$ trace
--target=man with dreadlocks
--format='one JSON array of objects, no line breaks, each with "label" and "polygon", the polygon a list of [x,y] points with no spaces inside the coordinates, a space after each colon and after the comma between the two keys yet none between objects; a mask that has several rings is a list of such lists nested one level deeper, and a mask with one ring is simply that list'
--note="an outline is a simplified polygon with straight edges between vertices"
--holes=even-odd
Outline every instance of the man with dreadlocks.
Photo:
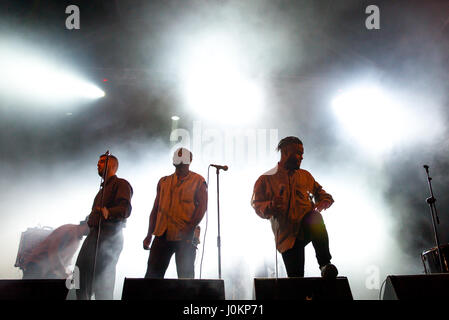
[{"label": "man with dreadlocks", "polygon": [[276,167],[259,177],[255,184],[252,199],[252,205],[256,212],[261,218],[270,219],[276,243],[276,248],[282,255],[288,277],[304,277],[304,249],[307,244],[312,242],[323,278],[335,278],[339,272],[331,262],[331,255],[329,251],[329,239],[323,218],[320,212],[330,207],[334,201],[331,195],[327,193],[308,171],[299,168],[303,157],[304,149],[302,141],[298,137],[289,136],[280,141],[277,148],[281,153],[281,158]]}]

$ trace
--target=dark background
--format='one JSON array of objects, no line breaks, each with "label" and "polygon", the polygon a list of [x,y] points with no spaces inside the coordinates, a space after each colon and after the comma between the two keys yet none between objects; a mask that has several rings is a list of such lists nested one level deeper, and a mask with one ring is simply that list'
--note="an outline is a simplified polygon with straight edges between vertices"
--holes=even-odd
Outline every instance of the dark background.
[{"label": "dark background", "polygon": [[[449,180],[449,137],[446,127],[448,122],[449,52],[449,1],[355,1],[303,1],[283,0],[261,1],[196,0],[124,1],[15,1],[3,0],[0,4],[1,20],[1,36],[19,37],[22,41],[39,44],[40,48],[49,48],[49,57],[75,65],[82,74],[106,92],[106,97],[88,103],[79,110],[72,105],[61,105],[57,111],[25,107],[20,101],[0,100],[0,176],[9,177],[1,183],[4,190],[40,167],[51,167],[70,157],[74,161],[95,155],[111,145],[119,145],[138,157],[142,152],[139,142],[164,141],[168,147],[172,113],[181,115],[181,126],[188,126],[195,117],[181,107],[176,72],[179,61],[169,60],[170,54],[180,49],[180,43],[196,33],[220,24],[242,42],[242,50],[248,58],[247,72],[263,76],[271,85],[270,90],[279,103],[270,105],[258,125],[267,128],[279,128],[280,137],[293,132],[303,137],[309,150],[329,164],[338,153],[338,160],[350,164],[358,155],[357,147],[351,141],[341,142],[336,122],[324,107],[331,91],[361,74],[371,73],[387,87],[419,92],[436,99],[439,110],[423,105],[420,112],[424,115],[438,112],[441,122],[445,124],[444,135],[424,137],[418,142],[409,141],[408,146],[398,146],[378,160],[384,164],[380,170],[386,180],[382,193],[397,227],[393,236],[402,250],[415,256],[419,265],[419,253],[435,245],[429,209],[425,201],[429,194],[423,163],[429,164],[441,222],[439,226],[441,243],[449,243],[448,192]],[[81,30],[65,29],[65,8],[71,4],[79,5],[81,13]],[[380,8],[381,30],[365,29],[365,8],[373,3]],[[364,167],[354,160],[353,172],[362,174]],[[307,83],[309,87],[301,87],[301,83]],[[1,212],[4,217],[11,213]]]}]

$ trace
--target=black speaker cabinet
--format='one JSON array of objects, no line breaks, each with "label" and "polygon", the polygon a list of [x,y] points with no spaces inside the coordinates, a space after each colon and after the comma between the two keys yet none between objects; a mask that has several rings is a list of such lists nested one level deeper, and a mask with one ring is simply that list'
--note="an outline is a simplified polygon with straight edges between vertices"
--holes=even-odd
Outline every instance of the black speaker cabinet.
[{"label": "black speaker cabinet", "polygon": [[254,294],[256,300],[353,300],[347,277],[337,277],[336,279],[326,280],[322,278],[314,277],[310,277],[306,278],[254,278]]},{"label": "black speaker cabinet", "polygon": [[0,280],[0,300],[65,300],[68,294],[68,290],[65,279],[25,279],[23,280]]},{"label": "black speaker cabinet", "polygon": [[439,274],[413,275],[388,276],[385,285],[385,290],[383,296],[383,300],[415,300],[440,299],[449,300],[449,273],[441,273]]},{"label": "black speaker cabinet", "polygon": [[224,281],[222,280],[192,279],[159,279],[125,278],[122,294],[122,300],[225,300]]}]

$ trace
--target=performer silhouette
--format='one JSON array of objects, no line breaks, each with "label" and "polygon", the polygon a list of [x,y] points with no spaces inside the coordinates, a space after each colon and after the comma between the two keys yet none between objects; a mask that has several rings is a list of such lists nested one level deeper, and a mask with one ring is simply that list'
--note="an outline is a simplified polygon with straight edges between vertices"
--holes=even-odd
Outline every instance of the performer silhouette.
[{"label": "performer silhouette", "polygon": [[178,278],[194,278],[194,263],[196,255],[196,244],[192,243],[195,229],[201,221],[207,208],[207,184],[202,176],[188,169],[193,157],[191,152],[183,147],[174,152],[173,163],[176,169],[174,174],[161,178],[157,186],[157,193],[153,208],[150,215],[148,233],[143,242],[144,249],[149,249],[153,234],[155,237],[151,246],[145,278],[163,278],[168,267],[171,257],[175,254]]},{"label": "performer silhouette", "polygon": [[323,218],[320,212],[330,207],[334,201],[331,195],[327,193],[308,171],[300,169],[304,151],[303,143],[299,138],[290,136],[283,139],[279,142],[278,149],[281,153],[281,158],[276,167],[258,178],[255,184],[252,199],[252,205],[256,212],[261,218],[270,219],[276,243],[276,248],[281,254],[289,277],[304,277],[304,248],[311,241],[315,250],[322,277],[327,278],[335,278],[338,273],[337,269],[331,262],[331,255],[329,249],[329,239]]},{"label": "performer silhouette", "polygon": [[88,221],[90,231],[83,244],[76,263],[80,272],[80,289],[76,290],[77,300],[90,300],[94,294],[96,300],[112,300],[116,273],[116,265],[123,247],[123,237],[122,228],[125,227],[126,219],[130,216],[132,208],[131,201],[133,190],[129,182],[116,176],[119,164],[118,159],[114,156],[105,154],[100,156],[97,166],[99,175],[106,178],[101,188],[95,198]]}]

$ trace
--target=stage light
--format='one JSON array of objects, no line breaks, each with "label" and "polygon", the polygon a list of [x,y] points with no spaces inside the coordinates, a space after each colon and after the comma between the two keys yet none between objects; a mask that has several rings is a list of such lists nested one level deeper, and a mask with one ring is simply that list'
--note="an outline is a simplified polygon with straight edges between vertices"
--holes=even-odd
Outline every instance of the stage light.
[{"label": "stage light", "polygon": [[65,66],[46,59],[41,55],[34,53],[28,48],[10,46],[0,43],[0,69],[2,73],[0,81],[0,94],[7,97],[17,100],[25,100],[34,103],[43,103],[49,105],[70,102],[81,99],[97,99],[105,96],[105,92],[93,84],[85,80],[74,71]]},{"label": "stage light", "polygon": [[334,111],[342,125],[343,129],[356,141],[363,147],[371,151],[378,152],[382,152],[389,149],[397,142],[410,133],[410,129],[407,125],[410,121],[410,116],[401,104],[390,94],[376,86],[363,86],[344,91],[337,96],[332,102],[332,106]]},{"label": "stage light", "polygon": [[170,118],[174,121],[176,121],[180,120],[180,117],[179,116],[173,116]]},{"label": "stage light", "polygon": [[182,77],[184,81],[184,91],[186,104],[199,116],[204,119],[228,123],[242,124],[253,120],[262,110],[263,100],[263,90],[257,82],[246,74],[241,66],[241,58],[232,41],[224,35],[214,37],[206,37],[199,41],[191,50],[187,50]]}]

